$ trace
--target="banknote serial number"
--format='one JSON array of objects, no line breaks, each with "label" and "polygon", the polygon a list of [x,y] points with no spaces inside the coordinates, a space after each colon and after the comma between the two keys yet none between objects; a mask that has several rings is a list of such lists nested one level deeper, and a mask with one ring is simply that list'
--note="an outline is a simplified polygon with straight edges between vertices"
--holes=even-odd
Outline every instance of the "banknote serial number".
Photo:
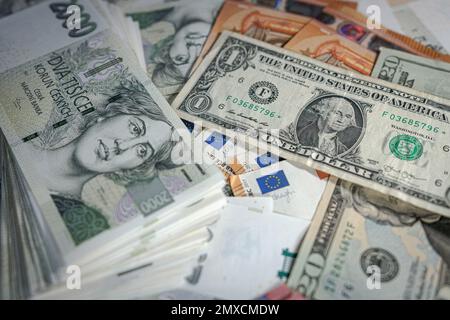
[{"label": "banknote serial number", "polygon": [[390,119],[391,121],[398,122],[408,125],[412,127],[419,128],[430,132],[439,133],[439,127],[436,127],[426,123],[406,117],[394,114],[387,111],[383,111],[382,113],[382,117]]},{"label": "banknote serial number", "polygon": [[281,116],[276,112],[266,108],[244,100],[239,98],[228,95],[226,99],[227,102],[231,102],[233,104],[253,111],[261,114],[268,117],[275,118],[281,118]]}]

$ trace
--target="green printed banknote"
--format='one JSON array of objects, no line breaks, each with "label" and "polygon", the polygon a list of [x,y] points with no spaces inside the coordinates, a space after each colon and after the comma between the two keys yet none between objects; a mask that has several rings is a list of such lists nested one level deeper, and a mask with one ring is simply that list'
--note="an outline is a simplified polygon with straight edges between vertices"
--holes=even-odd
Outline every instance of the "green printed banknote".
[{"label": "green printed banknote", "polygon": [[221,131],[233,131],[248,138],[249,143],[277,146],[282,157],[305,164],[352,182],[389,194],[419,207],[450,216],[450,178],[448,165],[450,158],[450,101],[428,94],[337,68],[307,57],[231,32],[223,32],[213,48],[172,104],[181,117],[190,120],[203,121],[204,126]]},{"label": "green printed banknote", "polygon": [[449,269],[450,261],[450,219],[410,205],[378,192],[341,180],[332,179],[327,187],[309,230],[299,250],[298,257],[289,276],[288,285],[308,298],[319,299],[403,299],[407,300],[428,299],[448,299],[450,295]]},{"label": "green printed banknote", "polygon": [[377,78],[421,91],[448,99],[450,99],[450,64],[440,61],[421,57],[397,50],[386,48],[381,48],[375,65],[372,71],[371,75]]}]

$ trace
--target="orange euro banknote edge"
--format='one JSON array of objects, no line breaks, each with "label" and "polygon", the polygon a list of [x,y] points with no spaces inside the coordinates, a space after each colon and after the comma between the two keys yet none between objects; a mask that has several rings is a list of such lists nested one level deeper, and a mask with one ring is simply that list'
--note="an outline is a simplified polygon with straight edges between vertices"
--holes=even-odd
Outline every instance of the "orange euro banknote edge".
[{"label": "orange euro banknote edge", "polygon": [[302,28],[307,23],[311,20],[311,18],[263,7],[235,1],[225,1],[220,11],[198,58],[192,69],[191,74],[201,62],[220,34],[224,30],[240,33],[275,45],[282,46]]},{"label": "orange euro banknote edge", "polygon": [[378,54],[380,46],[406,51],[414,54],[447,62],[450,62],[450,55],[443,54],[423,45],[409,37],[398,33],[382,26],[369,30],[367,27],[368,18],[357,11],[338,3],[331,3],[324,8],[324,12],[333,17],[333,22],[328,25],[338,33],[353,41],[358,43]]},{"label": "orange euro banknote edge", "polygon": [[355,71],[362,74],[370,75],[376,60],[376,54],[364,47],[345,38],[318,21],[312,20],[289,41],[284,47],[285,48],[332,65],[340,67],[344,69]]}]

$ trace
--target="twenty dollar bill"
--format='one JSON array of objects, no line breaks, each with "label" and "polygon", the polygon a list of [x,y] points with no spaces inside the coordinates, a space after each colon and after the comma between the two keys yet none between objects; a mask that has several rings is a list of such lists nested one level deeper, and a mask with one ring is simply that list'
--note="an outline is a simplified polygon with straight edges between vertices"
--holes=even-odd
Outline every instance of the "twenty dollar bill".
[{"label": "twenty dollar bill", "polygon": [[179,115],[190,121],[202,120],[205,126],[224,132],[226,128],[245,135],[252,144],[262,143],[280,147],[280,156],[300,162],[358,184],[389,194],[423,208],[450,216],[450,183],[449,172],[450,146],[449,101],[413,90],[330,66],[309,58],[235,33],[223,32],[211,52],[196,71],[173,104]]},{"label": "twenty dollar bill", "polygon": [[449,298],[449,282],[448,265],[450,261],[449,238],[450,222],[448,218],[433,214],[372,190],[341,180],[333,180],[328,184],[310,228],[303,242],[288,281],[290,287],[309,298],[320,299],[418,299]]},{"label": "twenty dollar bill", "polygon": [[450,99],[450,64],[440,61],[426,58],[400,51],[387,48],[381,48],[375,65],[372,71],[372,76],[394,83],[449,99]]}]

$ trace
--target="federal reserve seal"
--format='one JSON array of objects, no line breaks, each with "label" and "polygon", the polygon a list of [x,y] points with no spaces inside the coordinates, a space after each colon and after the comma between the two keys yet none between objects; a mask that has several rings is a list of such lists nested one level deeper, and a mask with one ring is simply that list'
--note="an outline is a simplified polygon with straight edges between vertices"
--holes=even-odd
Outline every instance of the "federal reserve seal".
[{"label": "federal reserve seal", "polygon": [[421,157],[423,150],[423,146],[421,142],[415,137],[408,135],[403,134],[396,136],[390,140],[389,145],[390,150],[395,157],[399,159],[408,161],[415,160]]},{"label": "federal reserve seal", "polygon": [[248,93],[250,98],[255,102],[259,104],[264,104],[264,105],[272,103],[276,100],[279,94],[277,87],[273,84],[267,81],[260,81],[253,84],[249,89]]},{"label": "federal reserve seal", "polygon": [[360,262],[363,272],[369,276],[372,274],[368,270],[368,266],[375,266],[379,267],[381,272],[380,279],[381,282],[388,282],[395,278],[399,271],[399,264],[397,260],[391,253],[384,249],[380,248],[368,248],[361,256]]}]

